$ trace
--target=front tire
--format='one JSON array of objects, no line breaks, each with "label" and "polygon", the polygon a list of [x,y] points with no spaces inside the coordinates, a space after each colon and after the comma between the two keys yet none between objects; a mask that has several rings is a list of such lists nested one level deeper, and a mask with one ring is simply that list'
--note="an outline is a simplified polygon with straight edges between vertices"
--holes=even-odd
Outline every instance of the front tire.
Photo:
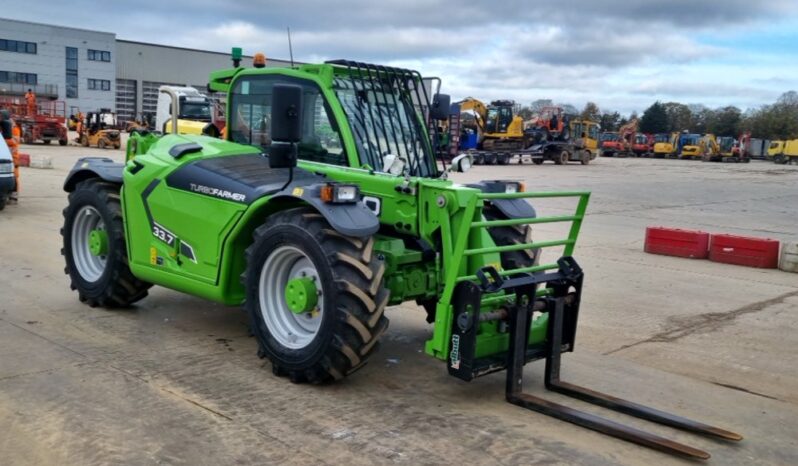
[{"label": "front tire", "polygon": [[[69,194],[67,207],[63,211],[65,221],[60,233],[63,237],[63,247],[61,251],[66,261],[65,273],[69,275],[71,289],[78,291],[80,301],[92,306],[117,307],[125,307],[145,297],[151,285],[136,278],[129,269],[119,194],[119,186],[93,178],[79,183],[74,191]],[[105,246],[102,254],[95,255],[90,248],[91,235],[92,231],[101,231],[105,239]]]},{"label": "front tire", "polygon": [[[247,268],[242,278],[246,288],[246,308],[250,316],[253,332],[259,343],[259,356],[268,358],[276,375],[287,376],[295,383],[321,383],[340,379],[358,370],[375,351],[379,338],[389,325],[384,313],[390,295],[383,282],[385,265],[373,252],[374,238],[359,239],[338,234],[320,214],[309,208],[295,208],[274,214],[261,226],[255,230],[253,244],[246,250]],[[310,278],[314,283],[314,292],[319,296],[313,309],[303,312],[297,312],[288,307],[285,290],[289,280]]]},{"label": "front tire", "polygon": [[[532,229],[531,225],[514,225],[516,226],[494,227],[488,229],[489,234],[497,246],[505,246],[532,242]],[[537,265],[539,260],[539,249],[524,249],[526,250],[508,251],[500,252],[501,263],[502,269],[509,270]],[[486,220],[503,220],[507,218],[495,207],[491,206],[483,209],[483,214]]]}]

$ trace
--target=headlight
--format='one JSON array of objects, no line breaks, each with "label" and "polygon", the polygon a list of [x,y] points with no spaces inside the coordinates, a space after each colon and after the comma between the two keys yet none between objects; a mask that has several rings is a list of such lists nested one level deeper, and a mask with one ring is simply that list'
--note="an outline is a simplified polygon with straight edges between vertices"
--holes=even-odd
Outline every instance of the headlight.
[{"label": "headlight", "polygon": [[13,173],[13,163],[3,161],[5,162],[0,162],[0,174],[6,174]]},{"label": "headlight", "polygon": [[505,185],[505,193],[513,193],[524,192],[525,190],[525,186],[523,183],[519,182],[507,182]]},{"label": "headlight", "polygon": [[470,158],[467,157],[460,161],[460,172],[465,172],[471,169],[471,162]]},{"label": "headlight", "polygon": [[323,202],[332,203],[355,203],[359,198],[359,188],[355,185],[331,184],[327,184],[321,188],[320,197]]}]

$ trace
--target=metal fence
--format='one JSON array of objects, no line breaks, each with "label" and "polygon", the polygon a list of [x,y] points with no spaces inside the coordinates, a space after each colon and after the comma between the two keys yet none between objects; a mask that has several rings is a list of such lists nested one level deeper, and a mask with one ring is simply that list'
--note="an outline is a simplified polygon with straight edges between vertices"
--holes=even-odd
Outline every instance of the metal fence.
[{"label": "metal fence", "polygon": [[58,85],[52,84],[37,84],[15,83],[0,83],[0,95],[17,96],[22,96],[26,93],[28,89],[32,89],[38,98],[43,98],[56,99],[59,97],[58,90]]}]

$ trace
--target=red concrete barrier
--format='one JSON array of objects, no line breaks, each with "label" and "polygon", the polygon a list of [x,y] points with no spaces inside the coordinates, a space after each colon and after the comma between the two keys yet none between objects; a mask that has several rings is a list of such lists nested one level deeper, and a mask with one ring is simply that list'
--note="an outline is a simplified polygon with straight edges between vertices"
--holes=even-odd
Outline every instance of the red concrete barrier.
[{"label": "red concrete barrier", "polygon": [[24,167],[29,167],[30,163],[30,155],[26,153],[18,153],[18,160],[19,166]]},{"label": "red concrete barrier", "polygon": [[644,249],[647,253],[698,259],[705,259],[708,255],[708,247],[710,239],[709,233],[701,231],[661,227],[647,227]]},{"label": "red concrete barrier", "polygon": [[738,236],[725,234],[712,234],[710,242],[709,259],[716,262],[762,268],[778,268],[780,242],[774,239]]}]

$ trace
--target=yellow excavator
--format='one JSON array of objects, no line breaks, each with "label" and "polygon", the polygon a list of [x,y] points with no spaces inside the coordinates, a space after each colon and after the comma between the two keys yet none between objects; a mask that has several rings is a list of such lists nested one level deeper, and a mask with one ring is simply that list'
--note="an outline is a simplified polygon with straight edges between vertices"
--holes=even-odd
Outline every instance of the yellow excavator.
[{"label": "yellow excavator", "polygon": [[478,141],[478,149],[483,150],[516,150],[524,148],[524,123],[521,117],[513,113],[514,102],[507,100],[492,101],[489,106],[477,99],[469,97],[460,102],[459,101],[462,127],[471,128],[477,133]]},{"label": "yellow excavator", "polygon": [[704,148],[701,144],[702,137],[700,134],[690,133],[682,133],[679,140],[681,144],[681,150],[678,156],[679,159],[696,159],[702,157]]},{"label": "yellow excavator", "polygon": [[675,157],[679,152],[679,139],[680,133],[674,132],[669,134],[665,133],[656,134],[654,141],[655,141],[653,149],[654,157],[658,158]]},{"label": "yellow excavator", "polygon": [[713,134],[706,134],[699,140],[699,144],[701,160],[706,162],[711,161],[722,161],[722,152],[716,138]]}]

